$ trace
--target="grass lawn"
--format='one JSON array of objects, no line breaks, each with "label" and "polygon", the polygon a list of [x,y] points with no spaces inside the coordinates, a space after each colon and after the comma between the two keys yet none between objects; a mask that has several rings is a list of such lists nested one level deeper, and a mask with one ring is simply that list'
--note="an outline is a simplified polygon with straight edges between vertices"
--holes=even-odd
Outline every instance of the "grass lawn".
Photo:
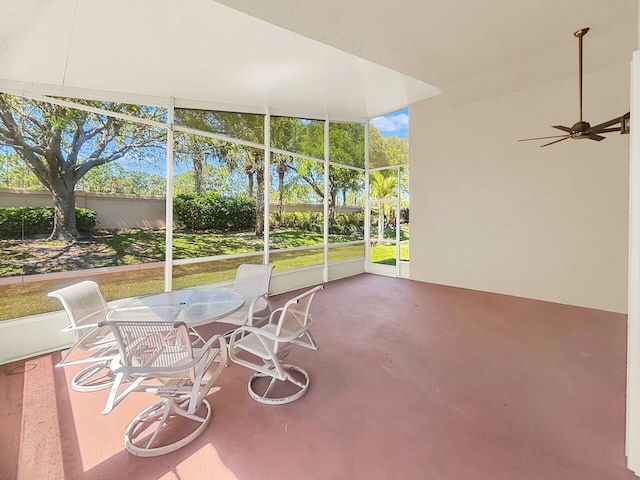
[{"label": "grass lawn", "polygon": [[[396,246],[392,244],[390,245],[380,245],[372,246],[371,251],[371,262],[388,265],[396,265]],[[400,261],[409,261],[409,245],[400,245]]]},{"label": "grass lawn", "polygon": [[[96,232],[93,238],[80,241],[71,246],[58,242],[48,242],[44,240],[0,241],[0,277],[5,277],[26,274],[58,272],[72,270],[83,271],[79,276],[0,285],[0,321],[61,309],[58,301],[45,297],[48,292],[84,279],[92,279],[98,282],[107,301],[159,292],[164,289],[164,266],[158,263],[164,260],[165,233],[159,231],[129,230],[120,232]],[[177,289],[233,279],[239,263],[262,263],[263,240],[252,233],[210,233],[174,232],[174,259],[194,258],[230,254],[257,252],[257,257],[218,260],[211,262],[173,266],[173,288]],[[271,237],[272,248],[271,261],[279,271],[323,263],[322,235],[292,230],[272,232]],[[330,248],[332,262],[363,256],[363,246],[358,244]],[[318,244],[320,248],[293,252],[279,252],[276,250]],[[101,267],[123,266],[128,264],[132,268],[126,271],[92,270]],[[346,242],[355,239],[343,236],[330,236],[330,243]]]}]

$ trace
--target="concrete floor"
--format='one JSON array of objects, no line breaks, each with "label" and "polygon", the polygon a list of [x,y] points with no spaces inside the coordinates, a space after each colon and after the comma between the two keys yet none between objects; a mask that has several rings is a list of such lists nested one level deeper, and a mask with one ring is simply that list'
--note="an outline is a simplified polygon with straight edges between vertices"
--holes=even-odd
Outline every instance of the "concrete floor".
[{"label": "concrete floor", "polygon": [[[233,363],[218,379],[219,390],[209,396],[215,414],[205,433],[185,448],[156,458],[137,458],[123,450],[123,433],[131,418],[156,399],[150,394],[133,394],[109,415],[100,415],[108,392],[80,393],[68,389],[74,368],[55,368],[60,352],[0,367],[0,479],[158,479],[307,480],[322,479],[569,480],[635,479],[625,466],[624,445],[626,345],[626,315],[364,274],[331,283],[314,298],[315,335],[320,351],[295,350],[287,360],[308,370],[312,383],[308,394],[294,404],[267,407],[252,400],[245,390],[250,371]],[[273,306],[281,306],[293,293],[272,298]]]}]

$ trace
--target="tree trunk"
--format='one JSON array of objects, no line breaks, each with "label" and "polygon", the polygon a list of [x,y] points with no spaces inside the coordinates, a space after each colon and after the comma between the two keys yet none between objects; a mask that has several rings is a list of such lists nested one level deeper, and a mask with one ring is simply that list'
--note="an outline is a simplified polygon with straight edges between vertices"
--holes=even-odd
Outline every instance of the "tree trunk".
[{"label": "tree trunk", "polygon": [[329,206],[328,210],[329,222],[330,225],[334,223],[335,219],[336,209],[336,202],[337,192],[333,191],[329,191]]},{"label": "tree trunk", "polygon": [[278,229],[281,227],[283,210],[284,208],[283,200],[284,178],[285,173],[287,168],[285,162],[279,162],[277,167],[278,179],[278,200],[276,214],[275,224],[275,228]]},{"label": "tree trunk", "polygon": [[256,171],[256,167],[249,161],[245,161],[243,166],[244,170],[248,177],[248,193],[249,197],[254,198],[254,172]]},{"label": "tree trunk", "polygon": [[378,237],[377,242],[379,245],[383,243],[384,236],[385,216],[383,211],[381,208],[380,213],[378,219]]},{"label": "tree trunk", "polygon": [[69,190],[61,181],[57,186],[56,190],[52,192],[54,201],[54,223],[53,230],[49,238],[51,240],[74,241],[79,235],[76,222],[75,205],[75,191],[72,186]]},{"label": "tree trunk", "polygon": [[194,188],[196,195],[202,195],[204,189],[203,168],[203,156],[201,151],[197,150],[193,154],[192,159],[193,157],[194,183]]},{"label": "tree trunk", "polygon": [[256,212],[255,233],[257,237],[263,235],[264,229],[265,196],[264,195],[264,168],[259,166],[255,170],[257,183],[256,198]]}]

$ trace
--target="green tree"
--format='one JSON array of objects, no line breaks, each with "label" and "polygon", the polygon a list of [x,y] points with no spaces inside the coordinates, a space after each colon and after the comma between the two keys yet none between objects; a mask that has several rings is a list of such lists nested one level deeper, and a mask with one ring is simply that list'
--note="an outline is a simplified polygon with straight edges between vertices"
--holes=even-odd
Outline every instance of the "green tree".
[{"label": "green tree", "polygon": [[[392,170],[372,171],[369,175],[369,194],[371,198],[384,200],[393,198],[397,196],[397,184],[396,169],[390,169]],[[380,204],[380,211],[378,219],[378,241],[382,240],[385,226],[388,224],[392,213],[389,204],[384,202]]]},{"label": "green tree", "polygon": [[[260,115],[206,110],[178,109],[176,113],[176,119],[180,124],[188,127],[245,140],[259,144],[264,142],[264,116]],[[247,177],[248,183],[248,195],[256,199],[256,213],[255,231],[256,235],[263,235],[264,228],[264,151],[254,147],[227,142],[218,142],[217,147],[217,157],[226,162],[232,170],[241,167]]]},{"label": "green tree", "polygon": [[[287,151],[296,151],[298,145],[301,141],[301,138],[304,134],[302,124],[300,119],[288,117],[272,117],[270,126],[271,134],[271,145],[276,148]],[[280,228],[284,209],[284,199],[285,177],[290,168],[290,162],[288,156],[278,153],[273,153],[271,162],[275,164],[277,179],[277,189],[275,219],[275,228]]]},{"label": "green tree", "polygon": [[[214,192],[229,196],[238,196],[246,193],[246,188],[240,174],[230,169],[228,165],[224,164],[220,165],[213,165],[205,163],[202,170],[203,182],[202,188],[204,193],[209,193]],[[189,170],[176,175],[174,181],[174,195],[195,194],[194,183],[194,169]]]},{"label": "green tree", "polygon": [[[50,238],[71,241],[78,237],[75,212],[75,188],[79,181],[93,168],[131,155],[140,154],[144,148],[155,148],[160,140],[167,137],[165,133],[136,122],[126,122],[111,116],[100,115],[77,109],[0,93],[0,145],[11,147],[16,152],[47,190],[51,192],[54,202],[54,226]],[[152,107],[147,107],[91,101],[83,104],[137,116],[155,117],[162,114]]]},{"label": "green tree", "polygon": [[8,154],[0,154],[0,186],[7,188],[14,188],[35,190],[44,188],[42,184],[16,153],[10,153]]},{"label": "green tree", "polygon": [[176,160],[186,163],[191,163],[192,167],[191,173],[192,185],[192,191],[197,195],[203,194],[207,191],[206,186],[207,182],[205,172],[205,167],[208,162],[217,157],[223,149],[221,141],[203,136],[199,135],[176,132],[174,150]]},{"label": "green tree", "polygon": [[285,175],[289,167],[286,160],[286,157],[281,154],[276,153],[273,156],[276,166],[276,170],[278,178],[277,187],[277,196],[275,218],[275,228],[279,229],[281,225],[283,212],[284,212],[284,189]]},{"label": "green tree", "polygon": [[409,149],[407,138],[400,138],[395,136],[387,137],[383,137],[377,129],[372,125],[370,125],[369,132],[369,162],[371,168],[398,165],[408,163]]},{"label": "green tree", "polygon": [[369,175],[370,181],[370,197],[377,199],[388,199],[396,196],[397,186],[396,169],[390,169],[392,170],[371,171]]},{"label": "green tree", "polygon": [[[260,144],[264,142],[264,115],[201,110],[179,109],[176,113],[176,120],[181,125]],[[232,169],[240,169],[247,177],[248,195],[256,199],[256,214],[255,234],[262,235],[264,227],[264,151],[260,148],[229,142],[219,142],[217,156]],[[320,159],[324,159],[324,122],[273,116],[271,124],[271,145],[277,148]],[[291,192],[296,191],[300,197],[300,188],[294,185],[296,181],[301,181],[320,198],[324,199],[324,163],[310,160],[293,158],[275,152],[271,159],[276,167],[277,181],[276,218],[281,217],[285,194],[285,184]],[[331,161],[364,167],[364,126],[359,124],[330,124]],[[338,193],[341,191],[346,198],[346,192],[354,188],[361,189],[360,172],[348,169],[331,169],[329,181],[329,218],[334,219]]]},{"label": "green tree", "polygon": [[166,192],[166,182],[164,177],[160,175],[141,171],[134,171],[128,170],[118,163],[109,163],[94,168],[87,172],[77,184],[77,188],[89,192],[116,194],[141,195],[149,195],[164,196]]},{"label": "green tree", "polygon": [[[338,123],[331,123],[329,127],[330,161],[346,165],[364,166],[364,128],[361,124]],[[334,223],[338,195],[341,191],[346,198],[346,191],[361,188],[361,175],[359,171],[346,168],[333,167],[329,171],[329,186],[328,193],[329,215],[329,222]],[[324,199],[324,163],[307,160],[298,160],[290,165],[291,169],[296,172],[301,179],[306,182],[319,198]],[[307,134],[302,136],[303,140],[299,147],[305,155],[317,158],[324,158],[323,142],[319,142],[317,136],[323,138],[324,130],[313,124],[309,124]]]},{"label": "green tree", "polygon": [[[407,138],[402,138],[394,136],[383,137],[374,126],[370,126],[369,133],[369,162],[371,168],[391,167],[408,163],[409,147]],[[370,174],[369,194],[371,198],[380,199],[398,198],[402,206],[408,207],[408,195],[400,192],[408,192],[408,168],[402,167],[400,171],[400,185],[398,186],[397,172],[395,168],[373,171]],[[389,204],[382,202],[380,206],[380,211],[378,221],[378,237],[380,242],[385,225],[392,222],[392,217],[396,211],[390,211]]]}]

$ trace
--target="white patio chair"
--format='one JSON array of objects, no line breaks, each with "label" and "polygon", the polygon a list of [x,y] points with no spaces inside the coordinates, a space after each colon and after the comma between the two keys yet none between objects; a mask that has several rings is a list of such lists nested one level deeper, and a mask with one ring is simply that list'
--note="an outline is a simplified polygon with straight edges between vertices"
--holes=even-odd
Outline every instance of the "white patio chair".
[{"label": "white patio chair", "polygon": [[245,298],[245,302],[242,308],[230,315],[220,320],[221,322],[239,325],[247,325],[256,327],[264,324],[269,318],[271,310],[267,301],[273,265],[241,264],[237,270],[236,277],[234,283],[233,290],[241,294]]},{"label": "white patio chair", "polygon": [[[111,329],[119,347],[120,357],[112,366],[116,377],[102,414],[107,414],[132,392],[151,392],[164,399],[147,408],[134,418],[125,431],[125,447],[132,454],[144,457],[158,456],[177,450],[192,441],[203,432],[211,420],[212,412],[211,406],[205,397],[228,361],[226,343],[223,336],[217,335],[208,340],[202,348],[193,348],[189,329],[184,322],[156,321],[124,321],[106,321],[99,324]],[[118,392],[123,383],[127,386],[123,391]]]},{"label": "white patio chair", "polygon": [[[281,363],[295,346],[317,350],[318,347],[310,331],[315,321],[309,312],[314,295],[324,286],[318,286],[286,302],[284,306],[274,311],[271,315],[268,323],[261,327],[241,326],[231,334],[229,346],[229,356],[232,361],[256,371],[248,381],[248,392],[256,401],[267,404],[281,404],[293,402],[304,395],[309,388],[310,380],[306,371],[299,367]],[[270,376],[267,386],[258,387],[259,379]],[[238,356],[244,352],[251,354],[251,360]],[[278,380],[283,384],[275,384]]]},{"label": "white patio chair", "polygon": [[[89,363],[90,365],[75,374],[71,381],[72,390],[81,391],[95,391],[108,388],[113,384],[113,377],[109,364],[117,353],[117,349],[114,338],[109,329],[98,327],[98,323],[105,320],[108,312],[108,307],[97,283],[93,281],[83,281],[48,293],[49,297],[58,299],[62,305],[69,320],[69,325],[62,329],[63,332],[72,331],[77,339],[57,365],[59,367]],[[91,352],[90,356],[75,360],[69,358],[76,355],[78,349],[84,352]]]}]

